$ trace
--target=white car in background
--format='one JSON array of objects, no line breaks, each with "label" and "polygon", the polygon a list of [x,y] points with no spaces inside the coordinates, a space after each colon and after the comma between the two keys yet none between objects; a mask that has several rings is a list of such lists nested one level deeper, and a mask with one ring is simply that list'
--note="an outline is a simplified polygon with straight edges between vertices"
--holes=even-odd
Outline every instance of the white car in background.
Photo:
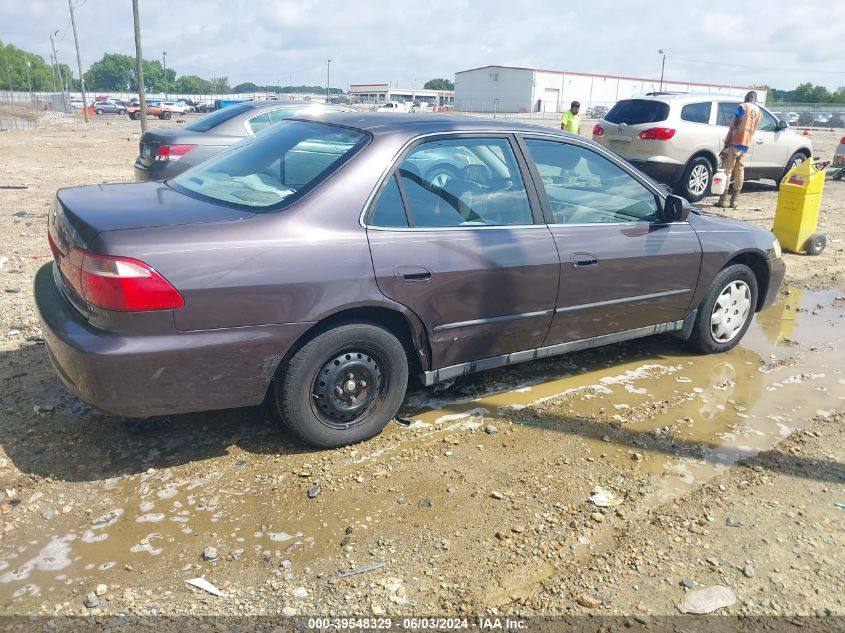
[{"label": "white car in background", "polygon": [[375,112],[408,113],[412,111],[408,105],[395,101],[388,101],[373,108]]},{"label": "white car in background", "polygon": [[163,101],[159,103],[163,111],[169,111],[172,113],[177,114],[184,115],[190,112],[190,106],[189,106],[183,102],[169,101]]}]

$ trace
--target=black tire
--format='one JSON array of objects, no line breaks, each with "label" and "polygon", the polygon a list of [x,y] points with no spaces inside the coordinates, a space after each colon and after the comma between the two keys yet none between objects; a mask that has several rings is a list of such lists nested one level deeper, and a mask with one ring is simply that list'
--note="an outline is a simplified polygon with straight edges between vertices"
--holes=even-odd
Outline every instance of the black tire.
[{"label": "black tire", "polygon": [[816,256],[820,255],[826,246],[826,237],[822,234],[813,234],[808,239],[805,246],[806,253],[812,256]]},{"label": "black tire", "polygon": [[[742,264],[736,264],[723,269],[716,277],[700,305],[688,344],[698,352],[709,354],[726,352],[736,346],[744,336],[752,320],[757,307],[758,287],[756,277],[750,268]],[[730,294],[731,289],[736,289],[738,297],[736,301],[731,301],[732,296],[723,297],[723,301],[716,305],[724,293]],[[720,323],[713,323],[717,308],[721,314]],[[734,319],[744,319],[740,323]]]},{"label": "black tire", "polygon": [[[396,413],[404,398],[408,381],[408,360],[403,346],[393,334],[375,324],[357,322],[341,325],[317,335],[296,352],[285,365],[278,370],[274,382],[274,395],[278,411],[283,423],[306,443],[319,448],[334,448],[360,442],[378,435]],[[366,399],[357,403],[356,397]]]},{"label": "black tire", "polygon": [[690,160],[685,169],[682,177],[677,186],[678,194],[684,197],[690,202],[697,202],[704,198],[709,192],[713,173],[713,166],[707,158],[703,157],[697,157]]},{"label": "black tire", "polygon": [[122,115],[126,113],[127,112],[123,109],[121,109],[118,111],[118,115]]},{"label": "black tire", "polygon": [[130,115],[131,119],[136,120],[140,120],[141,116],[140,111],[135,111],[137,112],[132,112]]},{"label": "black tire", "polygon": [[103,110],[101,109],[96,109],[95,111],[97,115],[103,115]]},{"label": "black tire", "polygon": [[780,183],[789,171],[806,160],[807,160],[808,156],[802,152],[795,152],[790,158],[787,162],[786,166],[780,178],[777,182]]},{"label": "black tire", "polygon": [[171,119],[171,112],[167,111],[163,111],[159,116],[160,119],[167,120]]}]

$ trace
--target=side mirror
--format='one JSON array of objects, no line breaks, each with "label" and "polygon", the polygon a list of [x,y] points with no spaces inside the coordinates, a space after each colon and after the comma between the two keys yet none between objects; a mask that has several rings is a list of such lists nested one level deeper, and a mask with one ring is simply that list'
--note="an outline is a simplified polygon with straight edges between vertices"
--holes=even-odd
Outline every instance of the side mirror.
[{"label": "side mirror", "polygon": [[777,129],[779,131],[785,130],[789,127],[789,123],[786,121],[782,120],[778,120]]},{"label": "side mirror", "polygon": [[663,207],[661,220],[664,222],[679,222],[686,221],[690,212],[690,206],[687,200],[680,196],[674,195],[668,195],[665,200]]}]

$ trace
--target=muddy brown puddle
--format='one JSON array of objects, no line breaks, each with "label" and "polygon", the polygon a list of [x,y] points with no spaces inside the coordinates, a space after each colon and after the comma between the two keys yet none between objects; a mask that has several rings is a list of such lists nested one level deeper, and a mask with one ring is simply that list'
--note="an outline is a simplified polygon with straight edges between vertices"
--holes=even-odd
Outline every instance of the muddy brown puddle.
[{"label": "muddy brown puddle", "polygon": [[[776,305],[757,316],[741,346],[725,355],[693,356],[671,337],[642,340],[466,377],[442,388],[412,390],[400,414],[414,422],[410,427],[391,425],[380,438],[356,447],[322,453],[299,447],[253,424],[253,444],[281,442],[279,446],[251,450],[222,436],[221,447],[190,460],[191,441],[199,441],[203,429],[184,430],[167,426],[133,438],[133,450],[105,445],[110,477],[78,476],[71,465],[42,499],[56,514],[48,521],[39,516],[40,492],[21,500],[31,509],[0,545],[0,603],[7,612],[27,612],[46,601],[57,602],[97,583],[134,582],[126,574],[147,573],[175,584],[208,572],[213,564],[197,558],[209,543],[217,548],[220,559],[248,559],[242,580],[260,582],[285,559],[297,574],[331,555],[337,558],[337,546],[350,526],[353,534],[383,531],[396,501],[353,492],[349,485],[366,467],[368,479],[402,478],[402,462],[390,458],[439,444],[452,433],[478,433],[485,424],[516,424],[521,445],[545,442],[550,434],[564,433],[578,440],[584,454],[631,468],[631,464],[656,478],[653,492],[637,506],[640,513],[687,491],[741,459],[767,449],[814,417],[842,407],[845,396],[845,327],[845,292],[814,293],[791,287]],[[215,414],[238,424],[255,410]],[[304,489],[319,481],[323,498],[307,499]],[[95,415],[71,405],[59,415]],[[346,555],[345,566],[369,562]],[[169,460],[167,452],[183,453],[180,459]]]}]

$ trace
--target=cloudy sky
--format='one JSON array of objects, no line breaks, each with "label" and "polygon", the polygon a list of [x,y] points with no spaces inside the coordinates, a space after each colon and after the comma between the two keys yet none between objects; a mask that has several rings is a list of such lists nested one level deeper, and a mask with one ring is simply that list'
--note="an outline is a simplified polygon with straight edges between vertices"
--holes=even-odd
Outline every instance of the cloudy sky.
[{"label": "cloudy sky", "polygon": [[[660,47],[667,52],[666,79],[735,84],[766,84],[787,90],[806,80],[832,89],[845,84],[845,34],[841,12],[832,10],[843,0],[710,0],[703,2],[652,0],[534,0],[530,2],[485,0],[139,0],[145,58],[159,57],[167,50],[167,65],[181,74],[228,76],[231,85],[248,81],[258,84],[325,84],[327,59],[331,59],[331,84],[339,88],[351,83],[393,82],[403,87],[419,87],[432,76],[453,79],[456,71],[492,64],[649,77],[660,76]],[[0,5],[0,40],[49,58],[49,34],[60,28],[59,59],[76,69],[67,0],[1,0]],[[134,54],[131,0],[73,0],[84,69],[107,52]]]}]

